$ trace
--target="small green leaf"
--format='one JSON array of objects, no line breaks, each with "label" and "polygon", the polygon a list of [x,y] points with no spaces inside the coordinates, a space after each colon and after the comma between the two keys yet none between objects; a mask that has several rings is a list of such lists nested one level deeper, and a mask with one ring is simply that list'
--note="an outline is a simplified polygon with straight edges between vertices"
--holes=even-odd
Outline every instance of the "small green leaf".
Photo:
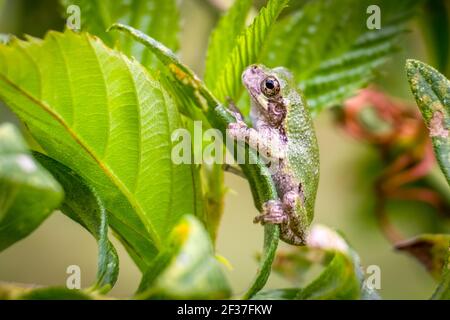
[{"label": "small green leaf", "polygon": [[294,288],[287,288],[285,289],[277,289],[259,292],[259,293],[253,296],[252,300],[295,300],[296,297],[298,293],[298,289]]},{"label": "small green leaf", "polygon": [[423,264],[435,279],[441,279],[443,268],[447,260],[447,256],[450,243],[450,235],[444,234],[424,234],[409,240],[396,244],[395,249],[407,252],[416,258],[419,262]]},{"label": "small green leaf", "polygon": [[276,272],[296,282],[315,264],[321,264],[324,268],[320,274],[310,283],[301,289],[297,289],[296,297],[292,297],[292,289],[288,289],[286,297],[304,300],[341,299],[379,299],[377,293],[366,285],[360,264],[359,257],[343,238],[335,231],[324,226],[316,225],[312,229],[307,241],[309,246],[293,248],[289,253],[279,253],[274,266]]},{"label": "small green leaf", "polygon": [[207,86],[212,87],[217,78],[217,76],[225,65],[228,57],[236,45],[238,37],[245,29],[246,19],[252,4],[252,0],[235,0],[233,5],[220,20],[218,24],[213,31],[210,37],[207,53],[207,55],[204,80]]},{"label": "small green leaf", "polygon": [[288,0],[269,0],[266,6],[260,10],[253,22],[237,40],[235,46],[229,55],[216,77],[212,91],[220,101],[225,102],[228,97],[237,102],[242,91],[241,78],[242,73],[246,67],[261,60],[264,45],[270,32],[282,10],[286,7]]},{"label": "small green leaf", "polygon": [[11,37],[9,34],[4,34],[0,33],[0,43],[6,44],[10,41]]},{"label": "small green leaf", "polygon": [[0,252],[27,236],[37,228],[58,206],[63,198],[63,190],[55,179],[33,159],[26,146],[25,142],[16,128],[9,124],[5,124],[0,127]]},{"label": "small green leaf", "polygon": [[277,23],[271,36],[270,43],[264,59],[266,64],[273,67],[281,65],[292,70],[297,80],[304,80],[326,59],[341,53],[352,43],[365,27],[364,1],[344,0],[339,1],[327,0],[309,1],[301,10],[296,12]]},{"label": "small green leaf", "polygon": [[411,89],[424,119],[429,129],[434,148],[435,154],[441,169],[450,185],[450,81],[444,76],[432,67],[426,64],[416,60],[408,60],[406,64],[407,75]]},{"label": "small green leaf", "polygon": [[174,299],[224,299],[230,296],[231,291],[221,265],[214,255],[213,247],[206,231],[199,221],[194,216],[186,216],[181,221],[174,229],[168,240],[168,248],[160,254],[144,275],[137,293],[137,298],[142,299],[153,299],[157,298]]},{"label": "small green leaf", "polygon": [[118,277],[119,265],[119,259],[116,250],[108,238],[108,223],[107,214],[103,203],[93,188],[87,185],[85,181],[77,174],[72,170],[53,159],[39,153],[34,153],[34,157],[55,177],[64,189],[66,196],[60,210],[72,219],[81,225],[95,237],[98,243],[99,250],[98,263],[97,282],[91,289],[104,293],[110,290],[114,285]]}]

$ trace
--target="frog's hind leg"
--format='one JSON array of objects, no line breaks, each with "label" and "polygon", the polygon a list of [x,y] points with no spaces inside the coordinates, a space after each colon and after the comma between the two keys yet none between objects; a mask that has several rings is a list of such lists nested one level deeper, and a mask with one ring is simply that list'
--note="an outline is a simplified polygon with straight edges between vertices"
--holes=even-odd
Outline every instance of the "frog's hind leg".
[{"label": "frog's hind leg", "polygon": [[288,222],[288,217],[283,210],[283,206],[281,200],[270,200],[263,204],[262,213],[254,218],[254,223],[269,224],[282,224]]},{"label": "frog's hind leg", "polygon": [[306,210],[303,205],[304,201],[302,193],[292,190],[284,194],[282,202],[283,210],[288,217],[290,231],[297,236],[303,239],[305,238],[305,232],[306,228],[305,223],[301,218],[306,217]]}]

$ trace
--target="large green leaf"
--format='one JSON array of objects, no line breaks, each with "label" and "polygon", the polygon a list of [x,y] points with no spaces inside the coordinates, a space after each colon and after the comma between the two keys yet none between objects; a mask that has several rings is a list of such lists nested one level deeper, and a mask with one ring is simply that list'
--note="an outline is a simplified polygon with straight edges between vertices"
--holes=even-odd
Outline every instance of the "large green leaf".
[{"label": "large green leaf", "polygon": [[450,300],[450,248],[449,248],[445,262],[442,271],[442,279],[439,285],[436,290],[432,296],[433,301],[434,300]]},{"label": "large green leaf", "polygon": [[[301,10],[287,16],[276,24],[264,57],[263,62],[272,67],[281,65],[292,70],[308,101],[308,105],[315,114],[325,108],[342,101],[351,96],[360,88],[369,83],[380,66],[387,61],[389,55],[396,51],[396,44],[400,35],[404,33],[405,24],[417,5],[417,1],[407,0],[393,1],[381,0],[375,1],[347,0],[341,1],[325,0],[309,1]],[[378,5],[381,12],[381,29],[368,30],[366,26],[366,19],[370,16],[366,12],[369,5]]]},{"label": "large green leaf", "polygon": [[122,37],[118,34],[107,33],[106,30],[113,24],[119,22],[130,25],[149,34],[157,40],[162,42],[173,50],[178,50],[179,44],[178,38],[179,28],[179,12],[176,4],[176,0],[127,0],[61,0],[62,4],[66,7],[70,5],[76,5],[80,7],[81,15],[81,25],[82,29],[100,37],[103,41],[111,47],[117,45],[122,52],[135,57],[145,66],[155,66],[157,60],[146,52],[143,46],[132,41],[128,38]]},{"label": "large green leaf", "polygon": [[214,255],[214,251],[209,237],[206,231],[200,222],[194,216],[186,216],[182,220],[174,229],[168,241],[168,246],[166,250],[160,254],[144,275],[137,293],[137,298],[142,299],[152,299],[158,298],[173,299],[224,299],[229,297],[231,292],[226,278],[223,271],[223,267]]},{"label": "large green leaf", "polygon": [[216,75],[216,80],[211,88],[212,91],[220,101],[224,102],[228,97],[237,101],[242,91],[241,75],[246,67],[253,63],[259,62],[263,52],[263,47],[269,34],[282,10],[286,7],[288,0],[269,0],[266,6],[261,9],[250,26],[238,38],[234,47],[227,57],[226,61],[223,66]]},{"label": "large green leaf", "polygon": [[[178,94],[189,93],[194,97],[189,102],[191,107],[195,107],[202,111],[212,126],[220,130],[225,137],[228,124],[236,121],[230,113],[209,91],[193,72],[193,71],[181,62],[171,50],[155,40],[139,31],[131,27],[119,24],[112,27],[111,30],[119,30],[126,33],[131,36],[137,41],[141,42],[159,58],[167,68],[168,72],[171,76],[172,84],[177,87]],[[247,145],[245,150],[246,154],[247,164],[241,164],[241,167],[249,183],[256,208],[261,211],[262,206],[266,201],[278,199],[277,191],[272,179],[271,174],[266,165],[258,156],[255,150],[250,149]],[[279,239],[279,227],[275,225],[266,225],[264,228],[264,239],[263,254],[257,274],[245,296],[246,298],[250,298],[260,290],[266,283],[271,271],[271,267],[278,243]]]},{"label": "large green leaf", "polygon": [[9,124],[0,125],[0,252],[28,235],[38,227],[60,203],[63,198],[63,190],[54,178],[32,158],[23,139],[17,129]]},{"label": "large green leaf", "polygon": [[9,46],[0,45],[0,98],[22,119],[48,155],[73,170],[95,189],[110,214],[109,222],[141,269],[146,269],[147,265],[164,245],[167,236],[174,225],[183,214],[201,212],[201,203],[197,202],[195,179],[196,172],[191,165],[174,165],[171,159],[172,143],[170,139],[172,132],[180,126],[180,118],[172,99],[154,78],[138,63],[104,46],[98,38],[66,31],[65,33],[50,32],[44,40],[32,39],[25,41],[14,40]]},{"label": "large green leaf", "polygon": [[81,225],[93,235],[96,239],[99,247],[97,281],[91,290],[97,290],[103,293],[112,288],[117,280],[119,268],[119,259],[116,250],[108,238],[108,220],[106,211],[102,201],[97,195],[96,191],[92,187],[88,186],[80,176],[72,170],[53,159],[39,153],[34,152],[34,157],[56,178],[63,188],[66,196],[60,208],[62,212]]},{"label": "large green leaf", "polygon": [[444,76],[432,67],[416,60],[408,60],[406,66],[407,76],[414,96],[418,106],[429,129],[434,148],[435,154],[441,169],[450,185],[450,81]]},{"label": "large green leaf", "polygon": [[245,29],[246,19],[252,4],[252,0],[235,0],[233,5],[220,20],[218,24],[213,31],[210,37],[207,53],[204,79],[207,86],[212,87],[222,69],[226,64],[228,56],[236,45],[238,37]]}]

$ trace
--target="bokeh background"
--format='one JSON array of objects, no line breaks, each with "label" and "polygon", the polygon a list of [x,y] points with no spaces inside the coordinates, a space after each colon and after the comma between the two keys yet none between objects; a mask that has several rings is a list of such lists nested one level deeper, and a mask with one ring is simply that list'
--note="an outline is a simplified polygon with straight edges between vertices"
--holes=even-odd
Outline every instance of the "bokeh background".
[{"label": "bokeh background", "polygon": [[[321,176],[316,209],[315,223],[322,223],[341,230],[360,255],[363,265],[378,265],[381,269],[381,297],[389,299],[427,299],[437,285],[423,267],[410,256],[395,251],[380,231],[372,213],[373,197],[369,176],[378,156],[373,148],[350,137],[338,126],[332,112],[323,112],[315,121],[320,146],[321,166]],[[93,238],[82,228],[60,213],[55,213],[40,226],[32,235],[0,254],[0,281],[7,281],[45,285],[64,285],[67,277],[66,268],[70,265],[80,265],[82,273],[82,286],[89,286],[95,279],[97,259],[97,247]],[[226,183],[230,190],[226,198],[225,211],[218,241],[218,252],[229,260],[234,269],[226,271],[236,293],[244,292],[257,268],[256,255],[262,245],[262,227],[252,224],[252,219],[257,214],[246,180],[227,174]],[[222,10],[228,6],[230,1],[185,0],[180,2],[182,22],[182,49],[180,53],[183,60],[201,75],[209,33],[214,26]],[[61,18],[63,11],[56,0],[0,0],[0,33],[12,33],[20,36],[25,33],[41,37],[50,29],[62,30],[65,21]],[[419,21],[415,19],[410,26],[410,30],[399,45],[404,49],[394,56],[390,62],[381,69],[376,82],[379,87],[394,96],[413,103],[403,68],[406,58],[415,58],[431,63]],[[399,206],[393,205],[390,215],[405,234],[412,236],[425,232],[433,232],[440,228],[442,221],[434,219],[425,204],[410,202]],[[137,287],[141,276],[119,242],[114,243],[120,254],[120,277],[111,295],[118,297],[129,297]],[[287,286],[287,282],[276,275],[272,275],[267,288],[277,288]],[[0,105],[0,122],[11,121],[18,123],[13,115]],[[436,179],[440,179],[437,171]]]}]

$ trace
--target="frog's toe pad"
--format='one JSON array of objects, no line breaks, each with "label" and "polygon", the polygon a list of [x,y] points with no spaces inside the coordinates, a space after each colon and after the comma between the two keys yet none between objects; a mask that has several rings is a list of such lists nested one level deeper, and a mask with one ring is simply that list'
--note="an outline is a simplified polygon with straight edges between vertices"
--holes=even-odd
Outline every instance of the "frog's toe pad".
[{"label": "frog's toe pad", "polygon": [[267,202],[263,204],[262,214],[254,218],[254,223],[269,224],[281,224],[287,221],[287,216],[283,210],[282,205],[283,204],[279,201],[272,200]]}]

